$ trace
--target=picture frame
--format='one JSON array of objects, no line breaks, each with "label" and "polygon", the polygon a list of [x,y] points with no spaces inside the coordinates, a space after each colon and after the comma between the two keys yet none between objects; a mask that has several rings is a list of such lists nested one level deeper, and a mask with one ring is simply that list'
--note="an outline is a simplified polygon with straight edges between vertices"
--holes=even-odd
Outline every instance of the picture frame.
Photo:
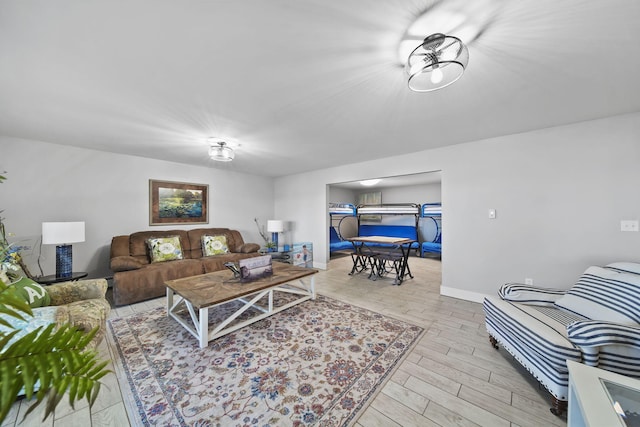
[{"label": "picture frame", "polygon": [[293,244],[292,259],[292,264],[296,266],[304,267],[309,268],[313,268],[313,242],[301,242]]},{"label": "picture frame", "polygon": [[200,224],[206,224],[209,222],[208,217],[208,185],[182,182],[168,181],[149,179],[149,221],[150,225]]}]

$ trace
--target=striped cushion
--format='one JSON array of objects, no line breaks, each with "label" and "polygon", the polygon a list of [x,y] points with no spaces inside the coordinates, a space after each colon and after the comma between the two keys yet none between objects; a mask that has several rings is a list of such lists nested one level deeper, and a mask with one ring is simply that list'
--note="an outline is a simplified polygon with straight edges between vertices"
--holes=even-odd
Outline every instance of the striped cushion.
[{"label": "striped cushion", "polygon": [[595,366],[636,378],[640,377],[640,327],[600,321],[577,321],[567,326],[567,333],[571,342],[583,350],[584,363],[590,366]]},{"label": "striped cushion", "polygon": [[[566,360],[582,361],[582,352],[567,339],[565,322],[557,320],[555,315],[550,316],[544,311],[561,311],[550,307],[539,307],[523,304],[513,303],[492,297],[486,297],[483,303],[487,331],[492,336],[528,370],[557,398],[563,400],[567,400],[568,376]],[[572,316],[570,320],[574,321],[578,317]]]},{"label": "striped cushion", "polygon": [[640,323],[640,275],[628,273],[617,270],[593,266],[585,271],[576,284],[555,302],[556,306],[593,320],[603,320],[627,324],[635,324]]},{"label": "striped cushion", "polygon": [[606,268],[634,274],[640,274],[640,264],[636,263],[628,262],[617,262],[606,265]]},{"label": "striped cushion", "polygon": [[622,344],[640,347],[640,328],[631,326],[607,322],[595,321],[578,321],[571,324],[567,327],[568,338],[575,344],[581,347],[598,347],[607,345]]},{"label": "striped cushion", "polygon": [[573,313],[562,310],[552,306],[536,306],[535,309],[549,318],[562,325],[566,328],[569,325],[577,321],[583,321],[586,319],[582,316],[580,316]]},{"label": "striped cushion", "polygon": [[508,283],[501,286],[497,294],[504,300],[525,303],[532,305],[553,305],[555,301],[565,294],[566,290],[548,289],[517,283]]}]

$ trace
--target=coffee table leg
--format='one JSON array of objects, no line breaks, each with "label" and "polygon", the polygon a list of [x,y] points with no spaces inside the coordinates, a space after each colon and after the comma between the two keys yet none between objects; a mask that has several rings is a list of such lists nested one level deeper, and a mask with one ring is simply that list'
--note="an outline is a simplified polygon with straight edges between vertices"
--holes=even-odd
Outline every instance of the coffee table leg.
[{"label": "coffee table leg", "polygon": [[310,285],[311,295],[311,299],[314,300],[316,299],[315,284],[315,278],[316,277],[312,276],[310,278]]},{"label": "coffee table leg", "polygon": [[170,317],[170,313],[172,308],[173,308],[173,291],[171,288],[167,287],[166,289],[167,303],[167,316]]},{"label": "coffee table leg", "polygon": [[208,308],[199,308],[199,321],[198,328],[199,342],[200,348],[206,348],[208,345]]}]

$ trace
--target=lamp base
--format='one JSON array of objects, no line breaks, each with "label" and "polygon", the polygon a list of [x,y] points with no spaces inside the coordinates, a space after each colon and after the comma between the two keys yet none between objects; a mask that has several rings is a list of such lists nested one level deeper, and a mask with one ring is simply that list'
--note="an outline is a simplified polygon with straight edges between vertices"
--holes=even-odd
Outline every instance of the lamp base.
[{"label": "lamp base", "polygon": [[56,248],[56,278],[64,278],[72,276],[72,245],[57,245]]},{"label": "lamp base", "polygon": [[272,232],[272,242],[274,243],[275,247],[275,251],[278,251],[278,232]]}]

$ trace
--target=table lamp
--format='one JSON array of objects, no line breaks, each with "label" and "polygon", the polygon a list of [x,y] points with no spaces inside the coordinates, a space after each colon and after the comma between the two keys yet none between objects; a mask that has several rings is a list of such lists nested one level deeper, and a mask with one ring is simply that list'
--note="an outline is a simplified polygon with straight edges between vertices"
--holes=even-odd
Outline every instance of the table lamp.
[{"label": "table lamp", "polygon": [[72,277],[72,247],[70,243],[85,242],[85,222],[42,222],[42,244],[56,244],[56,278]]},{"label": "table lamp", "polygon": [[274,244],[276,249],[275,249],[277,252],[278,244],[278,233],[283,232],[284,230],[284,225],[283,221],[279,220],[268,220],[267,223],[267,231],[272,233],[272,241]]}]

